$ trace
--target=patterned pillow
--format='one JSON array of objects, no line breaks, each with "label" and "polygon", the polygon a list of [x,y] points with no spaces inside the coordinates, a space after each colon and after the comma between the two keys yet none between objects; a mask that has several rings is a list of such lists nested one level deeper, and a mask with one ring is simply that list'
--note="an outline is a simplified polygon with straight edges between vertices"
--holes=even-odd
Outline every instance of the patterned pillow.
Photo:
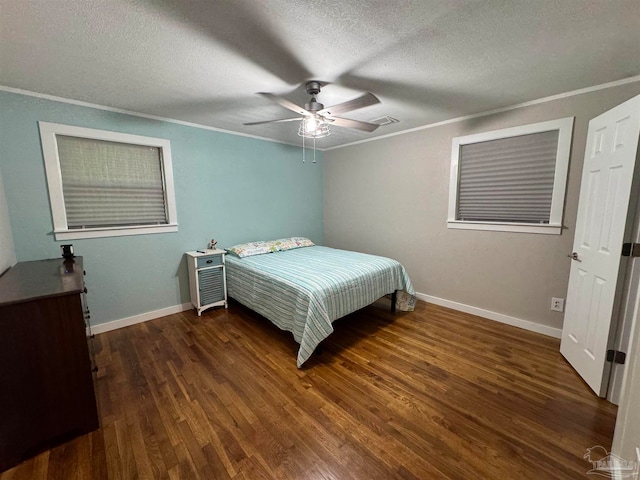
[{"label": "patterned pillow", "polygon": [[226,251],[235,255],[241,258],[256,255],[264,254],[279,251],[275,246],[268,244],[270,242],[258,241],[256,242],[251,242],[243,244],[239,244],[232,247],[226,248]]},{"label": "patterned pillow", "polygon": [[314,246],[315,244],[310,240],[306,238],[302,237],[291,237],[289,238],[284,238],[267,242],[270,245],[275,247],[279,251],[283,251],[303,247]]}]

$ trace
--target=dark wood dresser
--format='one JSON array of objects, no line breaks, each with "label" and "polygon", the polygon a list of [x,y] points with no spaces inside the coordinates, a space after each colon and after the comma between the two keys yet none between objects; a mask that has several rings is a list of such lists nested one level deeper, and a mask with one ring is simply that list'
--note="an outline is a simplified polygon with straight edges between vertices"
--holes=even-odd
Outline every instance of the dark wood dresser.
[{"label": "dark wood dresser", "polygon": [[86,310],[83,262],[81,257],[76,257],[70,262],[59,259],[19,262],[0,277],[0,472],[5,470],[38,453],[79,435],[95,430],[99,426],[85,319],[88,315]]}]

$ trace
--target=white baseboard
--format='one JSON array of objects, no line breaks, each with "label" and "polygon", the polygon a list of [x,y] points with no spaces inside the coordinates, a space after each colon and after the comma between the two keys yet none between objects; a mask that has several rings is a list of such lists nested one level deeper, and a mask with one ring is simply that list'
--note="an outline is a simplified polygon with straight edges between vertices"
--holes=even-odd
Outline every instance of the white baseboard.
[{"label": "white baseboard", "polygon": [[[478,316],[545,335],[557,338],[561,338],[563,330],[510,316],[449,300],[417,292],[416,295],[418,299],[431,303]],[[128,317],[121,319],[95,325],[91,327],[92,333],[98,334],[121,328],[165,316],[189,310],[194,307],[190,302],[185,304],[177,305]]]},{"label": "white baseboard", "polygon": [[417,292],[416,295],[418,299],[431,303],[478,316],[527,330],[557,338],[562,338],[562,329],[539,324],[531,321],[518,318],[472,306],[449,300]]},{"label": "white baseboard", "polygon": [[184,303],[186,304],[177,305],[136,315],[113,321],[102,323],[91,327],[92,334],[98,334],[125,327],[157,318],[189,310],[194,308],[191,303]]}]

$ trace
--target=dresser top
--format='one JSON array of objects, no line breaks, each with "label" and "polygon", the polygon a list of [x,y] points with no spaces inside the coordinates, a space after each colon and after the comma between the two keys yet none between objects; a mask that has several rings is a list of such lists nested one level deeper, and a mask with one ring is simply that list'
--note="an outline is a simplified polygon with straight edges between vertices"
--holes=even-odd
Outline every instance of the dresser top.
[{"label": "dresser top", "polygon": [[73,261],[67,262],[62,258],[22,262],[18,263],[0,277],[0,306],[29,301],[41,298],[52,297],[78,293],[84,290],[83,267],[83,257],[74,257]]}]

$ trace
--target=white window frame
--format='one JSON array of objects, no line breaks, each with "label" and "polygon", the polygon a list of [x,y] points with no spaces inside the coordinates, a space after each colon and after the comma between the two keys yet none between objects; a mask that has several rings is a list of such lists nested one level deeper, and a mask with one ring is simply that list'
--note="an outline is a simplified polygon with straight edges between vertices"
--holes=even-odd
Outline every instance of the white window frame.
[{"label": "white window frame", "polygon": [[[452,156],[451,160],[449,198],[447,227],[454,229],[464,229],[546,234],[560,234],[562,230],[562,221],[573,127],[574,116],[560,119],[452,138]],[[550,217],[548,224],[538,224],[507,222],[486,222],[457,220],[459,176],[459,157],[462,146],[476,143],[550,131],[559,131]]]},{"label": "white window frame", "polygon": [[[40,121],[39,126],[54,227],[55,240],[66,240],[146,234],[173,232],[178,230],[177,216],[170,144],[169,140],[95,129],[44,122]],[[95,227],[79,229],[68,229],[64,199],[62,178],[56,136],[61,135],[129,144],[155,147],[162,150],[163,174],[165,194],[165,201],[168,223],[160,225],[134,225],[107,227]]]}]

